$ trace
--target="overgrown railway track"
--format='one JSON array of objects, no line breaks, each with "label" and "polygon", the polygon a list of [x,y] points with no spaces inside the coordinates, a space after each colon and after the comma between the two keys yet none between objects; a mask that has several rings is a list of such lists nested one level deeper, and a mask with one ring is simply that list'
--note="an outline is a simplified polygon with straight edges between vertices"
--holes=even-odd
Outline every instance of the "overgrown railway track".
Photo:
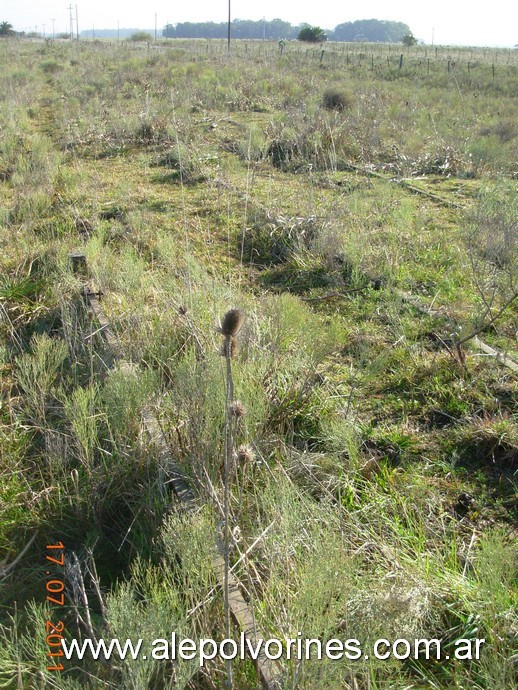
[{"label": "overgrown railway track", "polygon": [[[211,547],[214,571],[216,575],[219,588],[223,590],[226,576],[228,580],[228,600],[230,611],[235,622],[249,642],[250,648],[257,649],[260,645],[261,651],[255,660],[255,668],[264,690],[278,690],[280,686],[281,669],[279,663],[275,663],[266,656],[260,641],[263,637],[256,622],[253,607],[245,600],[239,580],[232,570],[226,574],[223,544],[215,537],[214,543]],[[187,515],[199,506],[199,502],[191,488],[188,479],[180,466],[173,457],[163,431],[157,418],[150,407],[146,406],[142,412],[142,422],[151,442],[158,451],[161,459],[162,485],[171,485],[177,508]],[[130,371],[136,368],[135,364],[123,358],[119,340],[100,304],[100,295],[85,281],[83,285],[83,294],[87,308],[97,325],[96,333],[100,334],[104,340],[108,350],[107,367],[116,366],[120,369]],[[75,267],[81,266],[82,272],[86,273],[86,258],[80,254],[75,254],[70,256]]]}]

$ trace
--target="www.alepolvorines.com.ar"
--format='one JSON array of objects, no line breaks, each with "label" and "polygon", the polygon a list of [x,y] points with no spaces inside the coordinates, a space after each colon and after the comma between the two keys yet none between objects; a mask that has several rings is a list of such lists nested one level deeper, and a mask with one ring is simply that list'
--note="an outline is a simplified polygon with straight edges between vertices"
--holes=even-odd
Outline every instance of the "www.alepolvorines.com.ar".
[{"label": "www.alepolvorines.com.ar", "polygon": [[302,638],[299,632],[296,638],[260,638],[253,642],[242,633],[238,639],[224,639],[218,642],[210,638],[195,640],[188,638],[179,638],[176,632],[172,632],[170,638],[158,638],[152,641],[146,651],[145,641],[139,638],[135,643],[130,639],[121,640],[117,638],[93,640],[87,637],[81,642],[75,639],[61,641],[65,659],[79,659],[88,658],[108,660],[113,657],[123,660],[127,658],[172,661],[179,660],[190,661],[197,659],[200,667],[218,656],[225,660],[266,657],[271,660],[287,659],[305,660],[326,658],[332,660],[346,659],[351,660],[375,658],[381,660],[392,658],[402,660],[410,658],[419,659],[454,659],[464,661],[478,660],[485,639],[459,639],[449,646],[447,653],[442,654],[440,639],[411,639],[399,638],[391,642],[383,638],[378,639],[364,650],[360,641],[354,638],[345,640],[334,638],[324,641],[313,638]]}]

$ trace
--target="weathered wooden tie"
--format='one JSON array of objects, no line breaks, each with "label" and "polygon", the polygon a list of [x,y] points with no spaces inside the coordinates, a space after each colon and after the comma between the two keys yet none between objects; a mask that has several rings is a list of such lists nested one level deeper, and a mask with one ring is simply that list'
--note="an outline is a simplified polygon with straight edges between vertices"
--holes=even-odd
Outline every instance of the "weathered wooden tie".
[{"label": "weathered wooden tie", "polygon": [[152,442],[158,451],[160,456],[160,467],[166,471],[167,478],[163,483],[167,482],[172,488],[176,498],[184,508],[194,507],[195,498],[179,465],[174,461],[164,434],[155,416],[147,406],[142,412],[143,424]]},{"label": "weathered wooden tie", "polygon": [[[262,639],[261,651],[254,663],[265,690],[279,690],[280,686],[280,670],[276,664],[265,655],[263,639],[258,630],[252,608],[245,600],[242,594],[239,582],[231,571],[228,576],[229,604],[233,619],[242,631],[253,649],[257,649]],[[224,547],[218,540],[217,545],[217,552],[214,557],[214,567],[220,586],[224,588],[225,570]]]}]

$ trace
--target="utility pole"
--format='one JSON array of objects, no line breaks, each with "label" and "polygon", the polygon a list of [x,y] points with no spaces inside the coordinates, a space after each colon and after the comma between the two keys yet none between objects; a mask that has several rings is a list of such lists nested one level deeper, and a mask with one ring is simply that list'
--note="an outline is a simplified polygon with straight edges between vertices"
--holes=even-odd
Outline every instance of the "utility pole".
[{"label": "utility pole", "polygon": [[154,37],[155,43],[157,40],[157,14],[155,11],[155,24]]},{"label": "utility pole", "polygon": [[52,21],[52,25],[53,27],[52,32],[52,36],[54,40],[55,38],[55,18],[54,18],[50,21]]},{"label": "utility pole", "polygon": [[69,12],[69,27],[70,39],[72,42],[73,38],[73,16],[72,14],[73,6],[70,4],[68,8]]},{"label": "utility pole", "polygon": [[46,36],[46,24],[41,25],[43,26],[43,37],[45,40]]},{"label": "utility pole", "polygon": [[228,0],[228,29],[227,44],[227,48],[228,52],[230,52],[231,32],[231,0]]},{"label": "utility pole", "polygon": [[120,22],[121,21],[117,20],[117,40],[119,43],[120,39]]},{"label": "utility pole", "polygon": [[263,16],[263,41],[267,40],[266,39],[266,27],[265,16]]},{"label": "utility pole", "polygon": [[75,7],[76,21],[76,38],[78,42],[79,40],[79,34],[78,15],[78,8],[76,3]]}]

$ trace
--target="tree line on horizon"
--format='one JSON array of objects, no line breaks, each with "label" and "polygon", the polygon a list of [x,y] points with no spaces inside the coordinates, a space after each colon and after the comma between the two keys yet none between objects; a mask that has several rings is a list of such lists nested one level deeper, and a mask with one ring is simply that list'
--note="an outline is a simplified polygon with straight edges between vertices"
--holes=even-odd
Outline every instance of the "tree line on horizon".
[{"label": "tree line on horizon", "polygon": [[[323,40],[351,42],[371,42],[400,43],[406,35],[412,34],[406,23],[386,20],[368,19],[339,24],[332,30],[326,30],[324,35]],[[295,25],[280,19],[274,19],[269,21],[236,19],[231,22],[231,36],[236,39],[264,39],[268,40],[297,39],[302,30],[310,26],[306,23]],[[182,22],[175,24],[168,23],[163,29],[162,36],[169,38],[227,38],[228,22]]]},{"label": "tree line on horizon", "polygon": [[[293,39],[307,40],[313,42],[331,41],[385,43],[403,43],[413,35],[406,23],[376,19],[360,19],[356,21],[339,24],[332,30],[325,30],[318,27],[313,27],[306,23],[294,25],[280,19],[265,20],[235,19],[231,22],[231,38],[268,40]],[[228,22],[180,22],[176,24],[166,24],[162,30],[162,35],[166,38],[228,38]],[[138,29],[101,29],[81,31],[80,36],[84,38],[131,38]],[[0,36],[22,36],[26,32],[16,32],[10,22],[1,22],[0,27]],[[148,30],[145,34],[151,40],[154,32]]]},{"label": "tree line on horizon", "polygon": [[[407,24],[395,21],[371,19],[361,20],[339,24],[332,30],[324,30],[319,27],[313,27],[306,23],[295,25],[281,19],[265,20],[246,20],[236,19],[231,22],[231,34],[234,39],[262,39],[266,40],[297,39],[318,42],[329,40],[343,42],[362,42],[403,43],[410,37],[415,41]],[[228,38],[228,22],[182,22],[175,24],[167,23],[162,30],[162,36],[168,38],[193,38],[216,39]],[[137,29],[102,29],[81,31],[80,37],[114,38],[112,37],[129,38],[136,34]],[[0,36],[23,35],[24,32],[15,32],[11,24],[3,21],[0,25]],[[154,32],[149,31],[144,33],[151,40]]]}]

